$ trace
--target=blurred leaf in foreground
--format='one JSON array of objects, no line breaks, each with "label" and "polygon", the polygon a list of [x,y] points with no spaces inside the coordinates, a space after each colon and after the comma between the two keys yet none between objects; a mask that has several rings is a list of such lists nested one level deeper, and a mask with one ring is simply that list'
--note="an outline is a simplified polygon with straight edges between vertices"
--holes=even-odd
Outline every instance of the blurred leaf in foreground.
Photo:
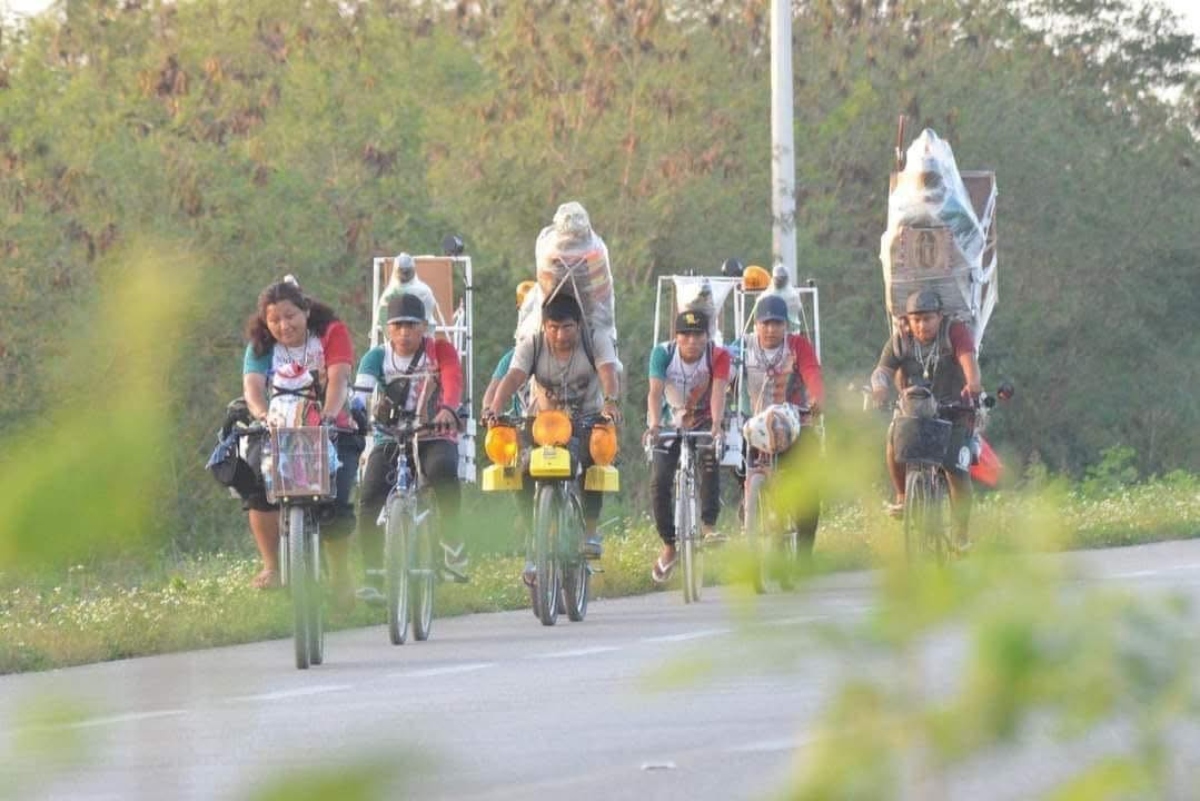
[{"label": "blurred leaf in foreground", "polygon": [[154,525],[154,508],[168,471],[169,439],[174,428],[170,410],[170,378],[178,344],[188,327],[197,267],[195,257],[187,251],[140,247],[114,255],[93,308],[65,310],[59,319],[46,321],[48,335],[66,338],[52,396],[45,399],[45,413],[38,421],[4,437],[0,469],[0,566],[36,567],[126,550],[163,531]]}]

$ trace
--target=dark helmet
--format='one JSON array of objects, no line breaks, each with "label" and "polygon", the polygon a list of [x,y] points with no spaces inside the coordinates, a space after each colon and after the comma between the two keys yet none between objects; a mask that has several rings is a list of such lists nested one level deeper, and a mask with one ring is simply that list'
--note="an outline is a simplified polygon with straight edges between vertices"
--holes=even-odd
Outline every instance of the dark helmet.
[{"label": "dark helmet", "polygon": [[909,296],[906,303],[905,314],[917,314],[929,312],[942,312],[942,303],[939,295],[933,289],[925,289],[913,293]]},{"label": "dark helmet", "polygon": [[726,277],[738,278],[741,277],[744,270],[744,266],[741,261],[735,258],[729,258],[722,263],[721,274]]}]

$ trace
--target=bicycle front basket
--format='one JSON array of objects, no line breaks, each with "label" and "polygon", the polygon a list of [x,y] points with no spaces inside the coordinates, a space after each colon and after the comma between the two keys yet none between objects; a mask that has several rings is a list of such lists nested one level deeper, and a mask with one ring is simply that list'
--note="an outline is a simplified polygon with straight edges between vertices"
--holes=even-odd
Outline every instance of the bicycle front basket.
[{"label": "bicycle front basket", "polygon": [[272,429],[272,494],[277,497],[308,497],[331,498],[335,496],[334,481],[334,469],[331,465],[331,443],[325,429],[320,426]]},{"label": "bicycle front basket", "polygon": [[950,422],[936,418],[902,416],[894,418],[893,433],[893,447],[896,460],[901,463],[917,462],[939,464],[943,462],[950,438],[952,426]]}]

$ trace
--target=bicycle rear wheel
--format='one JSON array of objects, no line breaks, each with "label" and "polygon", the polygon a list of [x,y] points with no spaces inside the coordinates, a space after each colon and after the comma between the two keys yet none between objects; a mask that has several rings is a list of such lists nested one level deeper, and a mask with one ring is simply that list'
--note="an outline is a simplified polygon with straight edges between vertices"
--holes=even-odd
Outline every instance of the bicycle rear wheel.
[{"label": "bicycle rear wheel", "polygon": [[289,506],[286,510],[286,516],[288,551],[287,555],[289,582],[293,611],[294,647],[295,662],[297,669],[307,669],[310,664],[308,639],[310,629],[308,620],[310,607],[308,597],[312,590],[309,584],[309,576],[306,557],[307,543],[304,527],[304,509],[298,506]]},{"label": "bicycle rear wheel", "polygon": [[745,497],[744,524],[752,559],[751,580],[755,592],[761,594],[766,592],[769,562],[771,555],[771,536],[768,511],[765,495],[767,476],[760,472],[754,472],[747,477]]},{"label": "bicycle rear wheel", "polygon": [[559,529],[561,518],[557,488],[551,484],[544,484],[538,488],[537,504],[535,508],[534,541],[536,576],[534,602],[538,616],[544,626],[554,626],[559,615],[558,605],[562,581],[558,559],[558,540],[561,533]]},{"label": "bicycle rear wheel", "polygon": [[410,572],[409,585],[411,614],[414,637],[419,641],[426,641],[430,636],[433,620],[436,570],[434,562],[434,543],[438,540],[435,535],[436,513],[432,499],[423,493],[424,501],[419,505],[417,515],[412,525],[413,540],[410,544],[410,558],[413,568]]},{"label": "bicycle rear wheel", "polygon": [[564,549],[560,553],[563,566],[563,592],[567,616],[573,622],[582,622],[586,616],[590,592],[590,569],[581,548],[584,528],[582,508],[577,493],[569,488],[566,493],[567,502],[562,505],[559,532],[577,532],[579,536],[563,536],[560,540]]},{"label": "bicycle rear wheel", "polygon": [[407,638],[409,627],[409,561],[410,557],[408,519],[404,505],[400,498],[393,498],[389,501],[386,515],[384,549],[388,632],[392,645],[403,645]]},{"label": "bicycle rear wheel", "polygon": [[321,583],[320,530],[315,514],[309,512],[305,517],[305,535],[309,541],[306,550],[307,573],[310,584],[307,599],[309,608],[308,621],[308,640],[309,662],[312,666],[323,664],[324,652],[324,607]]}]

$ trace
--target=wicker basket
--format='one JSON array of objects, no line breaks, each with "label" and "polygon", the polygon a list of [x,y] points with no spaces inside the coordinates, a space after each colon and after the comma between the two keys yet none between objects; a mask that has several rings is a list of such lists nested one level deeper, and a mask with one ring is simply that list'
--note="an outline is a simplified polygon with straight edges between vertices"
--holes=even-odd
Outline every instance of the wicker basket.
[{"label": "wicker basket", "polygon": [[893,447],[896,460],[901,463],[923,463],[942,464],[950,441],[952,426],[950,422],[938,418],[901,416],[894,419],[893,434]]}]

